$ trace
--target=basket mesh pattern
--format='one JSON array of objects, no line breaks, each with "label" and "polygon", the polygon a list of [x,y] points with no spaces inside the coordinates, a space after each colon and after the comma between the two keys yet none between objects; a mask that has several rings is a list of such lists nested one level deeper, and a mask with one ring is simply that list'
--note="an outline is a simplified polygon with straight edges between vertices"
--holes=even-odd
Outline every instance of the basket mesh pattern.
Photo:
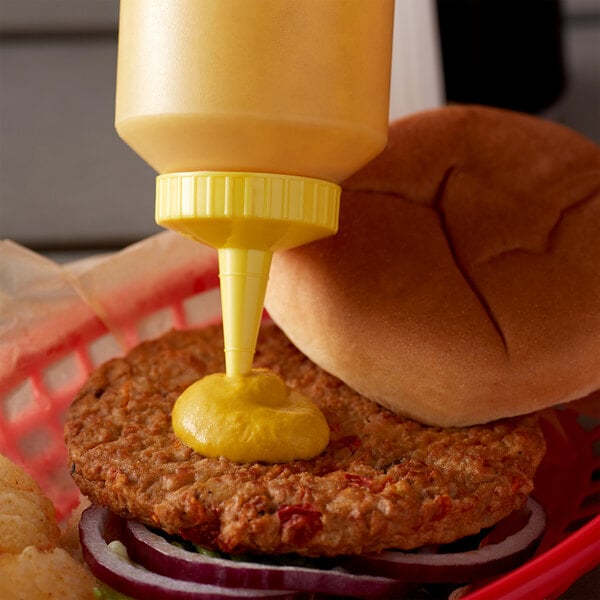
[{"label": "basket mesh pattern", "polygon": [[19,369],[18,376],[0,384],[0,452],[24,468],[37,482],[54,503],[59,521],[67,516],[78,502],[79,494],[69,475],[66,449],[63,438],[63,428],[65,411],[90,373],[96,366],[145,340],[159,335],[170,329],[198,327],[215,321],[220,313],[216,273],[201,276],[192,287],[196,293],[185,295],[191,288],[174,289],[121,326],[118,340],[99,319],[93,319],[78,331],[71,333],[41,355],[29,356],[25,365]]}]

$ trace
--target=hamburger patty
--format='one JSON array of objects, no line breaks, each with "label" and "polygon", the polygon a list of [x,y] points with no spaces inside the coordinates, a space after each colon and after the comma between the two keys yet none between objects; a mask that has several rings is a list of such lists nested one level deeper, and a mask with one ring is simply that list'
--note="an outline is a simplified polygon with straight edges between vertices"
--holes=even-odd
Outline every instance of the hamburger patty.
[{"label": "hamburger patty", "polygon": [[523,505],[532,489],[532,478],[546,447],[535,416],[507,419],[480,426],[449,428],[429,427],[398,416],[357,393],[304,357],[274,324],[264,324],[258,342],[254,366],[271,368],[285,379],[288,385],[310,396],[322,410],[331,428],[331,440],[325,452],[311,460],[300,460],[285,464],[236,464],[224,458],[209,459],[194,452],[174,436],[169,415],[176,398],[191,383],[206,374],[224,370],[222,329],[218,325],[197,331],[173,331],[156,340],[142,343],[125,357],[109,361],[93,373],[68,410],[65,433],[74,481],[91,500],[120,514],[226,552],[297,553],[310,556],[356,554],[392,548],[409,549],[428,544],[449,542],[491,525]]}]

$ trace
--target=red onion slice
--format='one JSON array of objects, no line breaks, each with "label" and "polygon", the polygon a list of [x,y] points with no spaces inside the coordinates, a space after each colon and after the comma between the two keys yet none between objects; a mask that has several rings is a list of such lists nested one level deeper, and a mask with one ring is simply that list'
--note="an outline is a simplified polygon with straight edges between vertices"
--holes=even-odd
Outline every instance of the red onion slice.
[{"label": "red onion slice", "polygon": [[175,546],[137,521],[126,521],[123,539],[132,559],[152,571],[185,580],[229,586],[263,589],[286,589],[338,596],[369,599],[398,597],[407,590],[405,584],[388,578],[354,574],[336,570],[327,570],[305,567],[270,565],[218,558],[192,552]]},{"label": "red onion slice", "polygon": [[201,600],[242,599],[297,600],[307,596],[293,592],[229,588],[179,580],[142,569],[124,561],[112,552],[108,547],[108,542],[121,538],[124,520],[111,513],[108,509],[92,506],[83,512],[80,522],[80,536],[84,558],[93,574],[102,582],[119,592],[141,600]]},{"label": "red onion slice", "polygon": [[546,525],[546,518],[543,508],[530,497],[525,508],[529,511],[529,517],[520,529],[498,542],[493,541],[493,533],[489,535],[490,541],[476,550],[454,553],[424,554],[388,551],[381,553],[349,558],[344,564],[353,571],[364,572],[421,583],[464,583],[498,575],[521,565],[532,556],[543,535]]}]

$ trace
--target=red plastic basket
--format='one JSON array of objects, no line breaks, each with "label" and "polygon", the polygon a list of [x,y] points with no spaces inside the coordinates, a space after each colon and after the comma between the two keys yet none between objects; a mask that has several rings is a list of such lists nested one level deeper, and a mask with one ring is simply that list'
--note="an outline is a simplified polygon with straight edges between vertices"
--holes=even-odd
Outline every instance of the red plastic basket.
[{"label": "red plastic basket", "polygon": [[[110,357],[124,352],[141,341],[158,335],[171,328],[189,328],[202,326],[220,318],[217,263],[213,251],[197,250],[197,245],[184,246],[166,233],[148,243],[139,245],[90,269],[68,271],[66,280],[76,292],[69,300],[72,304],[51,303],[41,320],[30,324],[47,335],[37,336],[23,323],[15,334],[0,316],[0,332],[8,330],[10,348],[0,349],[0,402],[0,452],[25,468],[38,482],[55,504],[59,518],[65,518],[79,501],[79,493],[69,475],[62,428],[65,409],[92,369]],[[465,597],[471,600],[495,599],[528,600],[557,598],[577,579],[600,563],[600,459],[598,455],[600,427],[568,408],[548,410],[542,422],[549,448],[536,477],[535,496],[547,512],[548,528],[535,557],[517,570],[472,588]],[[57,267],[27,252],[16,253],[24,268],[33,263],[51,278],[56,276]],[[153,269],[141,269],[149,260]],[[115,279],[110,278],[111,271],[120,273]]]}]

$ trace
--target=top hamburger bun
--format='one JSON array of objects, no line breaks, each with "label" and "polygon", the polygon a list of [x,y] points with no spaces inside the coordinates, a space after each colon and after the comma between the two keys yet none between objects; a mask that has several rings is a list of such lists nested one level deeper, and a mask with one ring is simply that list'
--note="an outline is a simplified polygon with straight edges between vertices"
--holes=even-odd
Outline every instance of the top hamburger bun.
[{"label": "top hamburger bun", "polygon": [[339,233],[333,237],[274,255],[266,302],[268,313],[305,355],[354,389],[399,414],[430,425],[464,426],[527,413],[584,396],[600,388],[600,147],[567,128],[529,116],[491,108],[462,105],[420,113],[392,124],[386,151],[343,184]]}]

